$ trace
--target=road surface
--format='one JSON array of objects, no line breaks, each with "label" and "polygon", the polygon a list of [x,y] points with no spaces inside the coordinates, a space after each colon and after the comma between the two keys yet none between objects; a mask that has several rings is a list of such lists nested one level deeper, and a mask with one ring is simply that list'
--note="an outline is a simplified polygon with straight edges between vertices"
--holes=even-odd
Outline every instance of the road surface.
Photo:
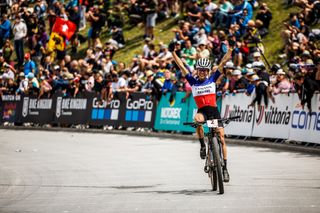
[{"label": "road surface", "polygon": [[199,144],[195,142],[175,139],[121,135],[80,133],[0,130],[0,213],[36,212],[63,213],[79,212],[84,213],[125,212],[220,212],[253,212],[280,213],[320,212],[320,157],[318,156],[262,148],[231,145],[228,150],[229,155],[228,164],[231,182],[225,185],[225,194],[221,195],[211,191],[209,179],[203,171],[203,162],[199,156]]}]

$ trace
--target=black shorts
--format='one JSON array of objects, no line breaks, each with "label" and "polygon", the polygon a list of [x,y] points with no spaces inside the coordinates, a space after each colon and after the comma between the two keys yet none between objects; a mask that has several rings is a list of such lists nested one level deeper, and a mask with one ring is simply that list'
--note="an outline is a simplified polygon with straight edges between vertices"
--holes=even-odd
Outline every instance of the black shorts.
[{"label": "black shorts", "polygon": [[[204,117],[205,120],[216,119],[221,119],[221,116],[219,111],[217,107],[208,106],[204,106],[206,107],[203,107],[199,109],[198,109],[197,113],[201,113]],[[219,126],[221,127],[223,126],[221,121],[219,121]]]}]

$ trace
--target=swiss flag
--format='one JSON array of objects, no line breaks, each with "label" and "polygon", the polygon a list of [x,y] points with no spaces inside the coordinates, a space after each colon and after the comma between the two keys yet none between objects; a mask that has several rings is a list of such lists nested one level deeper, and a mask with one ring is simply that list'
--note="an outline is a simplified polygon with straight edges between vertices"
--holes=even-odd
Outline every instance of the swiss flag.
[{"label": "swiss flag", "polygon": [[63,19],[59,17],[57,17],[52,29],[52,32],[55,32],[61,35],[66,37],[69,41],[70,39],[76,30],[76,24],[73,23],[73,22],[66,20]]}]

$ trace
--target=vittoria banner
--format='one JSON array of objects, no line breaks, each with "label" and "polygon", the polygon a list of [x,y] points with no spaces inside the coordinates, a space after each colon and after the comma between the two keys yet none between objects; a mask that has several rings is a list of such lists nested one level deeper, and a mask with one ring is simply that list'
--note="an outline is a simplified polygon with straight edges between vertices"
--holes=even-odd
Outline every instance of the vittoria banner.
[{"label": "vittoria banner", "polygon": [[252,97],[247,95],[243,93],[239,93],[235,95],[229,95],[224,98],[222,102],[221,112],[222,118],[234,117],[235,116],[240,116],[240,118],[229,123],[225,128],[225,133],[230,135],[251,136],[252,134],[252,130],[254,122],[255,116],[255,112],[253,107],[248,107],[248,106],[252,100]]},{"label": "vittoria banner", "polygon": [[274,96],[275,102],[273,103],[269,100],[269,107],[264,106],[256,107],[255,112],[255,124],[253,130],[252,136],[260,137],[275,138],[285,138],[285,139],[289,138],[289,132],[293,106],[292,101],[292,96],[286,95],[278,95]]}]

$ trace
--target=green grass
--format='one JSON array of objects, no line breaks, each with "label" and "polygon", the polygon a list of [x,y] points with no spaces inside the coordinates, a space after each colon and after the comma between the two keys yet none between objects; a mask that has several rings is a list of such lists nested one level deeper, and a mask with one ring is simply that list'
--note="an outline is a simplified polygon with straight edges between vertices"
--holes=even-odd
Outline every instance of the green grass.
[{"label": "green grass", "polygon": [[[281,37],[281,31],[285,29],[282,23],[289,18],[289,13],[294,12],[299,12],[301,9],[297,7],[291,7],[287,8],[283,1],[265,0],[264,2],[268,4],[268,6],[272,12],[273,18],[270,25],[269,34],[263,39],[263,43],[265,47],[265,55],[267,59],[270,63],[278,63],[282,61],[278,56],[281,52],[284,46],[283,41]],[[143,38],[144,32],[144,25],[140,25],[132,27],[127,26],[123,28],[126,41],[126,47],[116,52],[114,59],[119,62],[125,62],[126,64],[130,64],[134,56],[142,53],[142,49],[144,42]],[[158,44],[160,41],[167,44],[174,38],[174,34],[171,30],[175,27],[177,27],[177,19],[170,18],[157,24],[154,30],[155,34],[155,39],[154,43]],[[102,43],[108,40],[110,36],[107,31],[104,31],[101,36]],[[85,44],[80,46],[80,55],[84,54],[88,44]]]}]

